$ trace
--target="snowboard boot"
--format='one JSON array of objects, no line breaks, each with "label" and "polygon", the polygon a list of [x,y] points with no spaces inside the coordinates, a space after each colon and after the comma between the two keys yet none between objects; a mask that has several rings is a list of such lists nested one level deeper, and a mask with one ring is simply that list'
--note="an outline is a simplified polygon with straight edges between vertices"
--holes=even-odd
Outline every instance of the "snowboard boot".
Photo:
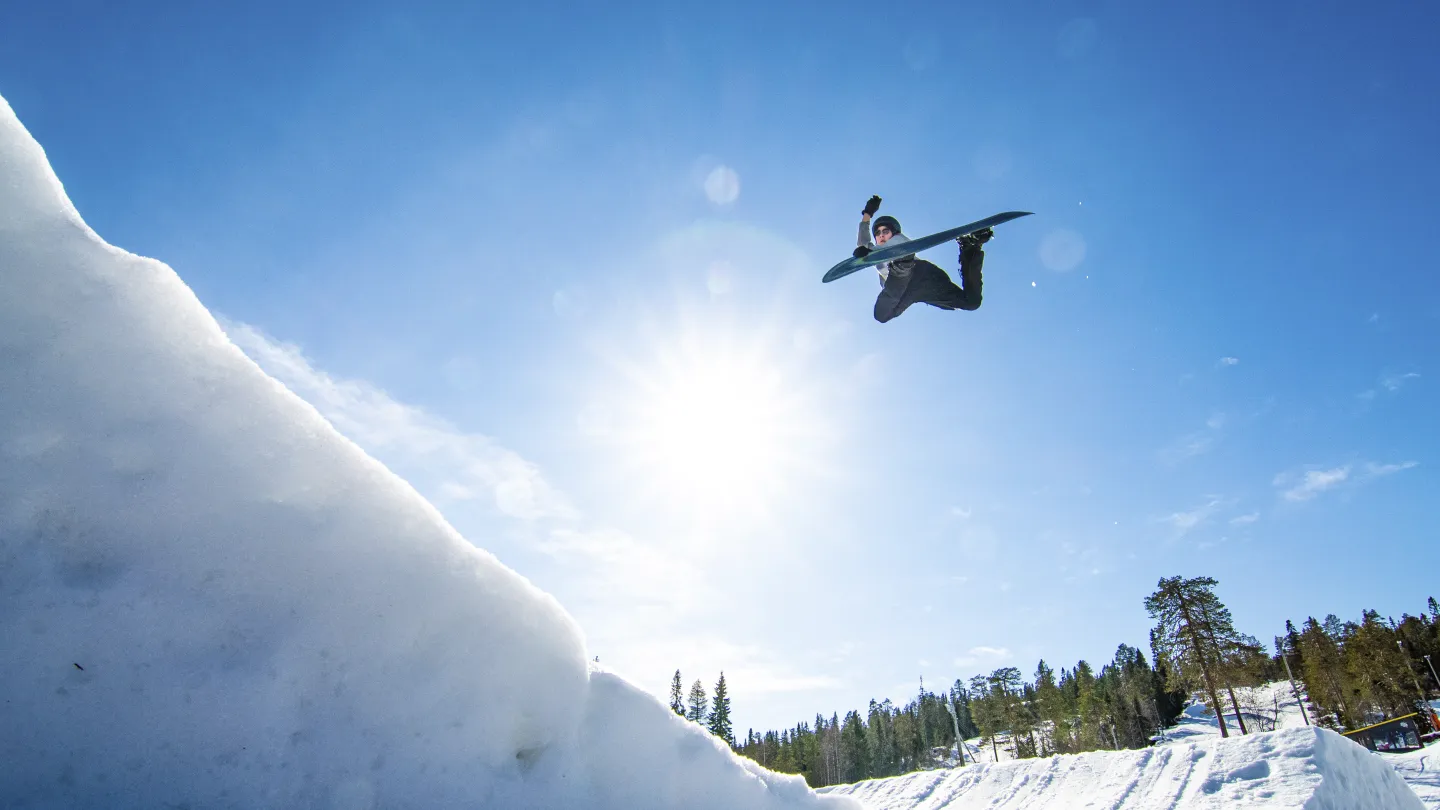
[{"label": "snowboard boot", "polygon": [[987,242],[993,237],[993,229],[986,228],[970,234],[963,235],[957,239],[962,251],[967,250],[975,249]]}]

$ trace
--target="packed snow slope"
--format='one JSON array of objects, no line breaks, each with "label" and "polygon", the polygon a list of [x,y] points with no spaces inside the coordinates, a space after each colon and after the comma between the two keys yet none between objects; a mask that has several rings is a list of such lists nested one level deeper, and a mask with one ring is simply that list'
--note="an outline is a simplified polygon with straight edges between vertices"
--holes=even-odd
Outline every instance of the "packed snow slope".
[{"label": "packed snow slope", "polygon": [[829,794],[854,796],[875,810],[1065,810],[1072,808],[1105,808],[1109,810],[1218,810],[1241,806],[1288,810],[1424,810],[1424,806],[1390,764],[1361,746],[1327,729],[1300,728],[1221,739],[1217,737],[1140,750],[1099,752],[977,765],[866,782],[830,789]]},{"label": "packed snow slope", "polygon": [[1421,800],[1427,810],[1440,810],[1440,743],[1433,743],[1429,748],[1400,754],[1388,754],[1383,756],[1383,760],[1392,766],[1403,778]]},{"label": "packed snow slope", "polygon": [[81,221],[39,147],[0,98],[0,729],[0,807],[775,808],[854,805],[848,800],[815,796],[798,778],[766,773],[615,675],[589,671],[582,633],[556,601],[461,537],[416,492],[341,436],[310,407],[246,359],[170,267],[107,245]]}]

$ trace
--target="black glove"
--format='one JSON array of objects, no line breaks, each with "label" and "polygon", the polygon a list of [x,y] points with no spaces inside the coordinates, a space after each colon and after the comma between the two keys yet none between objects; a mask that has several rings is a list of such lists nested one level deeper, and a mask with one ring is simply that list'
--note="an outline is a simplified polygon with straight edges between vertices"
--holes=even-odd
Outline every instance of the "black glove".
[{"label": "black glove", "polygon": [[993,230],[988,227],[979,231],[963,235],[956,239],[962,250],[968,248],[977,248],[990,240],[993,235]]},{"label": "black glove", "polygon": [[865,215],[872,216],[877,212],[881,202],[881,198],[877,195],[873,195],[868,200],[862,212]]},{"label": "black glove", "polygon": [[852,255],[856,258],[863,258],[873,251],[869,248],[863,245],[856,248]]}]

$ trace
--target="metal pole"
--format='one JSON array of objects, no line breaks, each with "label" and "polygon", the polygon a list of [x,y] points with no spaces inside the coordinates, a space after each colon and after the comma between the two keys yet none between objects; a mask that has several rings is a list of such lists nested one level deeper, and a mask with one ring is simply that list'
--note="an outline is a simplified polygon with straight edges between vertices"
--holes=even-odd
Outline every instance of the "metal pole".
[{"label": "metal pole", "polygon": [[953,695],[947,694],[946,706],[952,717],[952,721],[954,725],[958,758],[960,767],[964,767],[965,763],[965,759],[963,751],[964,747],[964,742],[961,736],[958,724],[958,715],[953,705]]},{"label": "metal pole", "polygon": [[1420,687],[1418,679],[1415,675],[1408,655],[1405,651],[1403,640],[1397,639],[1397,645],[1400,649],[1402,655],[1405,659],[1407,670],[1412,676],[1412,681],[1416,688],[1422,706],[1429,706],[1424,692]]},{"label": "metal pole", "polygon": [[[1433,726],[1435,726],[1436,730],[1440,730],[1440,714],[1437,714],[1434,708],[1426,701],[1425,707],[1429,712]],[[1432,663],[1430,655],[1427,654],[1423,656],[1428,666],[1437,685],[1440,686],[1440,675],[1436,675],[1434,664]]]},{"label": "metal pole", "polygon": [[1292,688],[1292,692],[1296,699],[1302,713],[1302,718],[1307,726],[1310,725],[1303,701],[1294,682],[1293,673],[1288,662],[1288,657],[1282,652],[1281,656],[1287,671],[1287,677]]}]

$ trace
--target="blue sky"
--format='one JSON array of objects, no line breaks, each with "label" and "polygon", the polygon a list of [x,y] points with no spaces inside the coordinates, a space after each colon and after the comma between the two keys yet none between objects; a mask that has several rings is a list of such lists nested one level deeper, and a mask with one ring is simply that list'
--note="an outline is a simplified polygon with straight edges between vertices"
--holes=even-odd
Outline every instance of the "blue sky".
[{"label": "blue sky", "polygon": [[[462,531],[557,597],[579,618],[601,660],[660,693],[677,666],[688,681],[727,671],[740,727],[776,727],[984,671],[1109,660],[1117,643],[1146,644],[1145,598],[1161,575],[1215,576],[1242,629],[1268,640],[1290,616],[1421,610],[1436,562],[1437,291],[1432,224],[1437,213],[1436,11],[1409,4],[1358,12],[1336,3],[1159,8],[1138,3],[640,6],[577,12],[560,5],[314,3],[186,8],[53,3],[8,12],[0,38],[0,91],[43,146],[81,214],[110,243],[168,262],[258,359],[436,502]],[[874,192],[915,236],[1007,209],[1037,214],[1001,228],[988,248],[984,306],[974,314],[917,307],[883,327],[869,317],[878,284],[868,272],[822,286],[822,272],[849,252],[860,206]],[[953,269],[949,248],[927,257]]]}]

